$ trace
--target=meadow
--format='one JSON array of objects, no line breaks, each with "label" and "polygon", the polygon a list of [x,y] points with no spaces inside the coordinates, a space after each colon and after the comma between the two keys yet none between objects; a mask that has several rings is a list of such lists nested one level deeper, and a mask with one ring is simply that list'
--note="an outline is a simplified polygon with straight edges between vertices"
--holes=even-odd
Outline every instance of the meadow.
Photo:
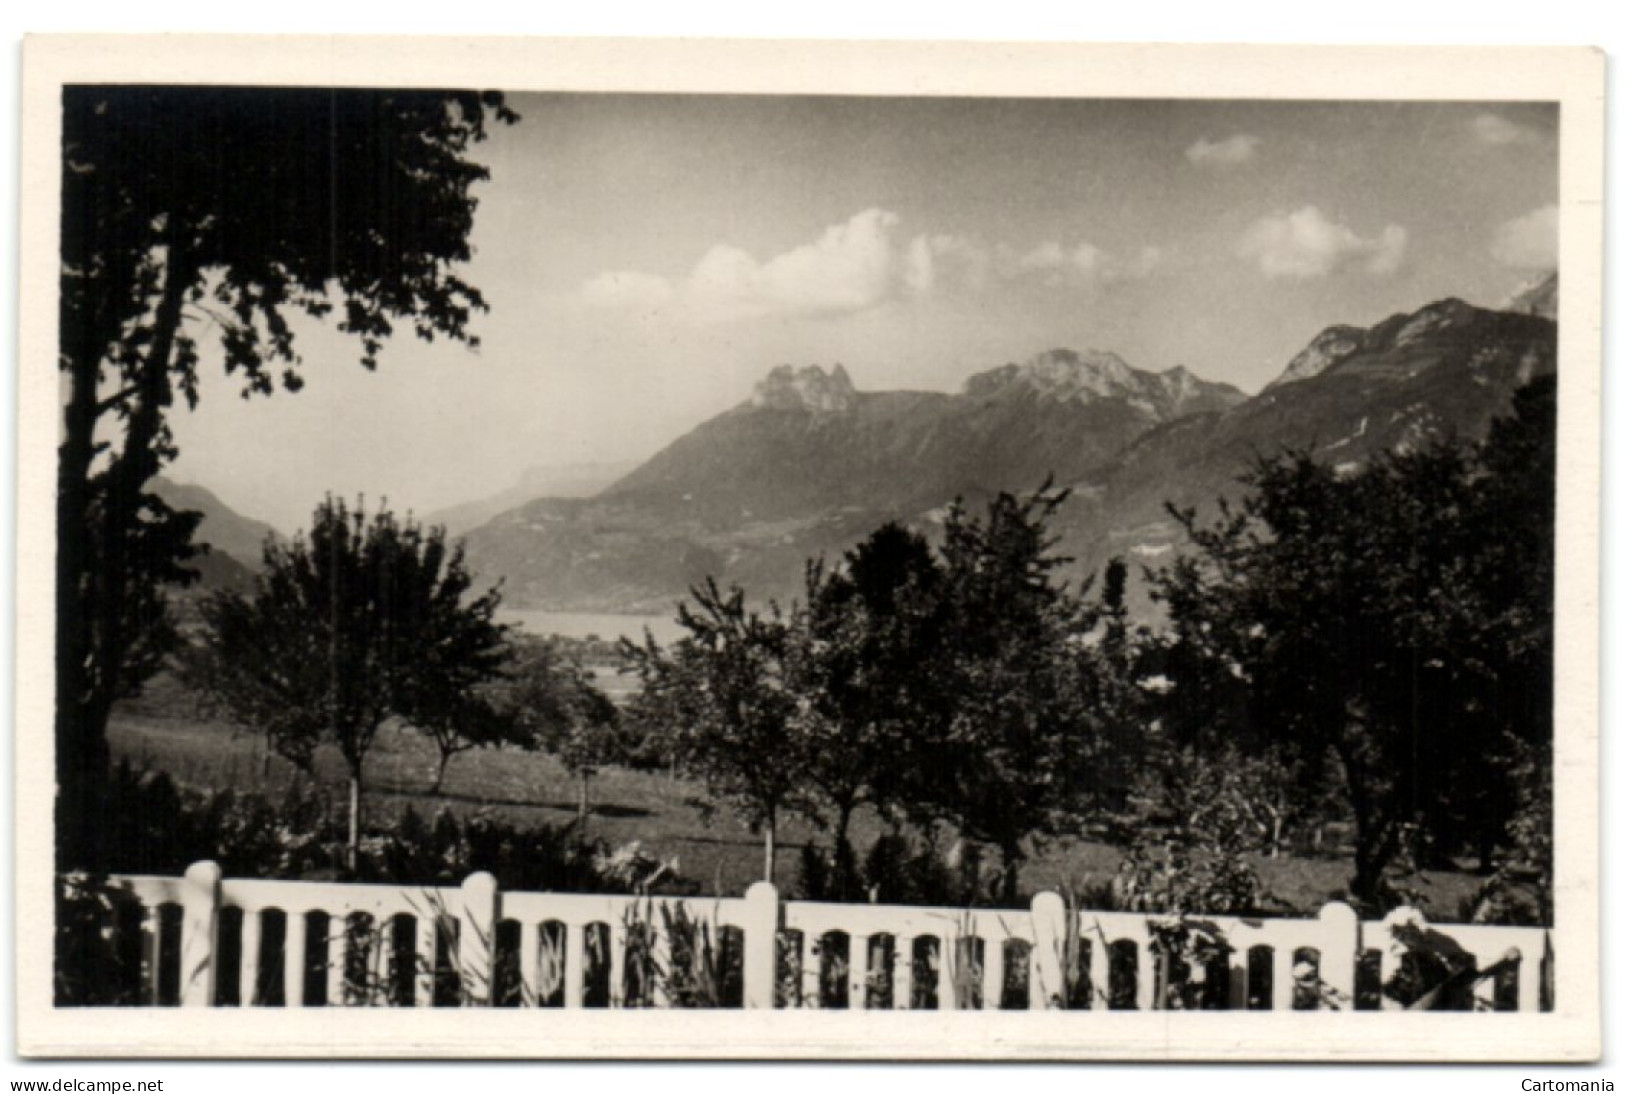
[{"label": "meadow", "polygon": [[[518,826],[560,825],[575,818],[580,785],[553,756],[509,747],[466,752],[452,760],[440,795],[431,794],[438,755],[431,741],[407,727],[391,725],[382,730],[366,762],[366,826],[385,829],[409,807],[428,819],[444,808],[464,818],[480,813]],[[761,876],[762,844],[727,807],[716,808],[708,818],[699,784],[665,773],[609,768],[592,781],[588,835],[616,847],[638,840],[645,852],[663,860],[676,858],[681,874],[708,895],[737,896]],[[136,699],[124,701],[115,710],[108,729],[115,760],[127,760],[138,770],[162,771],[184,787],[282,795],[292,781],[312,778],[266,750],[262,737],[211,715],[174,679],[161,675]],[[1270,897],[1282,910],[1309,914],[1342,891],[1353,869],[1346,853],[1341,849],[1323,856],[1291,855],[1257,859],[1255,865]],[[1049,840],[1022,869],[1022,888],[1029,893],[1048,888],[1079,891],[1108,882],[1122,859],[1115,846],[1083,837]],[[1482,880],[1466,872],[1439,871],[1413,878],[1430,919],[1448,922]],[[775,882],[786,896],[800,895],[800,850],[808,843],[827,844],[827,837],[800,817],[791,817],[781,825]],[[335,803],[344,800],[344,769],[337,753],[324,748],[317,755],[313,779]],[[853,841],[860,857],[887,828],[879,816],[861,811],[853,822]]]}]

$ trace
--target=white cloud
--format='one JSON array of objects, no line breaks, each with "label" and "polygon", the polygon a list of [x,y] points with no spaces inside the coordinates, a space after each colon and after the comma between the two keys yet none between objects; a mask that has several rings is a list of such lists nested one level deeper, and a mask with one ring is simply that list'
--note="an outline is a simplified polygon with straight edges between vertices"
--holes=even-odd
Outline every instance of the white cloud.
[{"label": "white cloud", "polygon": [[1482,144],[1493,146],[1504,146],[1532,141],[1537,136],[1533,130],[1493,113],[1482,113],[1475,116],[1469,123],[1469,128],[1474,137]]},{"label": "white cloud", "polygon": [[1143,278],[1160,265],[1163,251],[1155,247],[1145,247],[1132,259],[1125,260],[1087,241],[1069,247],[1051,239],[1017,255],[1006,252],[1001,265],[1004,276],[1012,278],[1036,275],[1051,284],[1087,285]]},{"label": "white cloud", "polygon": [[916,236],[910,243],[904,258],[903,283],[911,294],[919,296],[926,295],[952,284],[958,284],[973,289],[985,287],[989,270],[989,258],[985,249],[972,241],[960,236],[940,234]]},{"label": "white cloud", "polygon": [[639,311],[646,315],[677,313],[701,322],[722,322],[768,316],[826,316],[868,310],[898,296],[905,291],[930,291],[937,272],[929,266],[936,247],[929,239],[905,250],[894,237],[900,218],[884,209],[869,209],[825,230],[818,239],[763,261],[737,247],[719,243],[706,252],[687,276],[674,283],[657,275],[625,271],[601,274],[585,282],[573,296],[580,306]]},{"label": "white cloud", "polygon": [[1327,218],[1318,208],[1310,204],[1294,212],[1261,218],[1243,237],[1237,251],[1244,257],[1255,260],[1266,277],[1300,279],[1323,277],[1355,264],[1371,275],[1388,275],[1400,267],[1409,238],[1403,226],[1389,225],[1373,237],[1361,237],[1349,227]]},{"label": "white cloud", "polygon": [[829,317],[859,312],[897,301],[959,291],[980,292],[996,279],[1010,281],[1036,277],[1057,285],[1086,285],[1144,277],[1160,264],[1162,251],[1148,246],[1132,258],[1120,258],[1084,241],[1068,247],[1052,240],[1020,253],[1002,245],[992,249],[974,240],[952,234],[901,235],[898,215],[873,207],[825,230],[816,240],[762,261],[736,246],[718,244],[709,249],[686,276],[674,281],[652,274],[624,270],[601,274],[582,284],[570,299],[576,306],[626,311],[648,317],[677,316],[705,324],[768,317]]},{"label": "white cloud", "polygon": [[[780,255],[756,267],[742,251],[728,253],[729,280],[708,284],[711,294],[702,293],[698,304],[726,313],[755,314],[825,315],[865,310],[887,300],[896,290],[900,269],[897,250],[891,237],[899,219],[894,213],[872,208],[855,215],[845,224],[832,226],[816,241]],[[706,256],[699,269],[704,269],[712,256]],[[702,286],[696,271],[696,290]]]},{"label": "white cloud", "polygon": [[1238,165],[1253,159],[1262,142],[1260,138],[1251,134],[1241,133],[1222,140],[1209,140],[1204,137],[1198,140],[1185,151],[1186,158],[1192,163],[1201,166],[1225,167]]},{"label": "white cloud", "polygon": [[1521,268],[1555,268],[1558,255],[1558,207],[1552,203],[1505,222],[1498,227],[1492,239],[1490,247],[1492,257],[1502,265]]}]

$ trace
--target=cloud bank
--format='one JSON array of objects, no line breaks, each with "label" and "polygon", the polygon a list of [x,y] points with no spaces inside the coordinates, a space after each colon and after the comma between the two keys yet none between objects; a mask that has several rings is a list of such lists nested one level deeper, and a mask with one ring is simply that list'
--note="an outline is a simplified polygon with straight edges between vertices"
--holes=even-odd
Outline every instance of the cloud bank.
[{"label": "cloud bank", "polygon": [[1307,205],[1294,212],[1261,218],[1245,234],[1237,247],[1240,256],[1255,261],[1266,278],[1300,280],[1323,277],[1354,267],[1377,277],[1395,272],[1402,264],[1409,236],[1402,226],[1391,224],[1375,235],[1364,238],[1347,226],[1330,219],[1314,205]]},{"label": "cloud bank", "polygon": [[1500,264],[1516,268],[1548,268],[1556,266],[1558,255],[1558,206],[1550,204],[1504,222],[1496,229],[1490,244],[1491,255]]},{"label": "cloud bank", "polygon": [[1262,142],[1260,138],[1251,134],[1241,133],[1222,140],[1210,141],[1204,136],[1186,149],[1185,156],[1193,165],[1210,167],[1224,167],[1238,165],[1252,160]]},{"label": "cloud bank", "polygon": [[1131,258],[1121,258],[1088,242],[1066,245],[1054,239],[1021,251],[1002,245],[991,247],[969,238],[948,234],[902,235],[900,218],[894,212],[872,207],[826,229],[817,239],[763,260],[736,246],[720,243],[707,250],[687,275],[675,281],[639,271],[607,271],[588,280],[574,293],[574,303],[587,308],[623,311],[647,317],[674,317],[700,323],[723,323],[762,318],[827,318],[857,313],[892,303],[947,292],[979,292],[994,284],[1036,279],[1057,286],[1082,287],[1144,277],[1161,265],[1162,251],[1148,246]]},{"label": "cloud bank", "polygon": [[1470,132],[1479,143],[1489,146],[1497,147],[1531,142],[1537,138],[1537,134],[1534,130],[1516,123],[1496,114],[1486,112],[1477,115],[1468,123]]}]

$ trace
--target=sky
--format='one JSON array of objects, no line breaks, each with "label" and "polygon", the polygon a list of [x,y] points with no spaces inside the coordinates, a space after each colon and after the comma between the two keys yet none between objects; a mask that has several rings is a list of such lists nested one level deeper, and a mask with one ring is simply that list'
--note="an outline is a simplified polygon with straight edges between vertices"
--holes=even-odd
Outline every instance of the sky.
[{"label": "sky", "polygon": [[1112,350],[1140,369],[1186,368],[1256,392],[1322,329],[1336,323],[1367,325],[1448,295],[1493,306],[1556,262],[1557,109],[1541,104],[1033,100],[559,94],[510,96],[522,119],[476,149],[493,176],[481,187],[467,278],[484,291],[492,310],[476,320],[480,349],[397,340],[370,374],[345,336],[312,321],[299,327],[306,389],[243,401],[221,376],[207,377],[199,410],[176,413],[177,479],[204,484],[234,508],[292,532],[329,490],[421,514],[506,489],[529,467],[640,460],[745,397],[772,366],[844,363],[858,389],[958,389],[969,375],[1055,347]]}]

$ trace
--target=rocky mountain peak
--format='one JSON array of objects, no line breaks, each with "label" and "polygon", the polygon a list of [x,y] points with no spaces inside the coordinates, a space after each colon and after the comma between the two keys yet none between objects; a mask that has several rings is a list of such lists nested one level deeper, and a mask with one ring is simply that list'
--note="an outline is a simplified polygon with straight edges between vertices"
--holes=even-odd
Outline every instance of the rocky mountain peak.
[{"label": "rocky mountain peak", "polygon": [[1203,381],[1181,365],[1160,374],[1132,368],[1115,353],[1092,349],[1080,353],[1069,349],[1052,349],[1036,355],[1021,364],[1010,364],[972,376],[964,384],[964,393],[971,398],[993,398],[1016,392],[1047,401],[1084,404],[1104,399],[1120,399],[1156,420],[1162,420],[1199,410],[1215,409],[1241,401],[1242,394],[1231,386]]},{"label": "rocky mountain peak", "polygon": [[781,365],[773,369],[756,387],[749,405],[759,409],[786,410],[801,410],[819,413],[837,413],[850,409],[856,393],[848,374],[841,364],[836,364],[827,372],[817,364],[799,368],[789,365]]},{"label": "rocky mountain peak", "polygon": [[1313,377],[1359,351],[1362,347],[1366,332],[1357,327],[1339,325],[1328,328],[1312,339],[1308,346],[1293,358],[1281,375],[1267,386],[1272,387]]},{"label": "rocky mountain peak", "polygon": [[1557,320],[1559,295],[1558,274],[1554,271],[1529,282],[1502,304],[1500,310],[1532,315]]}]

